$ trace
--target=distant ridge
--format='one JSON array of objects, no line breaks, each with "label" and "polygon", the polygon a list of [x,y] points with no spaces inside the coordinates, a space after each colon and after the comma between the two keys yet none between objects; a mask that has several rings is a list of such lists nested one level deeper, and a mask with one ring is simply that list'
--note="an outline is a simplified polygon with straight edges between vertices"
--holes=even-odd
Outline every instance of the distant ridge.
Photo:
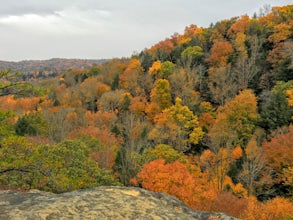
[{"label": "distant ridge", "polygon": [[0,70],[6,69],[10,69],[13,71],[18,71],[23,73],[26,75],[58,75],[59,73],[69,69],[89,69],[93,66],[99,65],[108,61],[107,59],[75,59],[55,58],[51,58],[53,59],[45,60],[26,60],[17,62],[9,61],[0,61]]}]

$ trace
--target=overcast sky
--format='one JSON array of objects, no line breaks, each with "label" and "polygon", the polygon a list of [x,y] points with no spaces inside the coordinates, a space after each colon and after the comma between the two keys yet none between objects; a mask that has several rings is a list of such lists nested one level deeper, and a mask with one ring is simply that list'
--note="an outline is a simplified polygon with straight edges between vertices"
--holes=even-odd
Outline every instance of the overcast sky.
[{"label": "overcast sky", "polygon": [[210,23],[237,16],[247,14],[251,16],[265,5],[277,6],[293,4],[293,0],[0,0],[0,60],[16,61],[34,59],[65,58],[87,58],[92,59],[122,57],[128,57],[133,54],[151,46],[176,32],[183,33],[185,27],[194,24],[203,27],[208,27]]}]

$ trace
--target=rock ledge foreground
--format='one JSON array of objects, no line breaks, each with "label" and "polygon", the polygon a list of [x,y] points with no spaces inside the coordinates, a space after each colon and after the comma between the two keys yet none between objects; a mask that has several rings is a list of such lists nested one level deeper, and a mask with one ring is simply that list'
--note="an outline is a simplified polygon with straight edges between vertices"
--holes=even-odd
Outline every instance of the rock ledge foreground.
[{"label": "rock ledge foreground", "polygon": [[221,213],[217,213],[201,212],[190,209],[177,199],[162,193],[155,193],[143,189],[132,187],[99,187],[92,189],[81,190],[60,194],[55,194],[33,190],[28,192],[10,191],[0,191],[0,219],[11,220],[22,219],[20,220],[31,219],[85,219],[124,219],[152,219],[156,220],[165,219],[176,219],[181,220],[188,219],[211,220],[233,220],[237,219]]}]

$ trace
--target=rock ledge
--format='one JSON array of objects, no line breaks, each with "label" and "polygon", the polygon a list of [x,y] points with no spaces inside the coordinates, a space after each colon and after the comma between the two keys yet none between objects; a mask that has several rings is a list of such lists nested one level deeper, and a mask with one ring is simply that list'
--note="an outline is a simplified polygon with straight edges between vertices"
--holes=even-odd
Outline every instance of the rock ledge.
[{"label": "rock ledge", "polygon": [[0,191],[0,219],[10,220],[41,219],[113,219],[117,220],[122,219],[152,219],[156,220],[165,219],[178,219],[182,220],[186,219],[213,220],[233,220],[237,219],[221,213],[217,213],[201,212],[190,209],[177,199],[162,193],[155,193],[143,189],[132,187],[99,187],[92,189],[81,190],[60,194],[56,194],[32,190],[28,192],[9,191]]}]

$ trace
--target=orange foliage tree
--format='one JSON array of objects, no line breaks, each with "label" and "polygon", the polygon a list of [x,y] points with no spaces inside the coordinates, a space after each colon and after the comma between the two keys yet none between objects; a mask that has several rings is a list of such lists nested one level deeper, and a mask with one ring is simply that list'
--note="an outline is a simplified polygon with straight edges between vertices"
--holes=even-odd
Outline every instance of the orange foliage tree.
[{"label": "orange foliage tree", "polygon": [[152,66],[149,68],[149,73],[154,76],[155,76],[155,79],[158,79],[160,75],[162,69],[162,65],[161,61],[158,60],[158,61],[153,62]]},{"label": "orange foliage tree", "polygon": [[274,26],[274,30],[272,35],[268,38],[269,41],[275,44],[276,44],[287,39],[292,33],[292,31],[290,29],[292,28],[291,25],[285,24],[286,23],[281,23],[279,24]]},{"label": "orange foliage tree", "polygon": [[228,31],[228,35],[232,37],[234,37],[239,33],[245,33],[248,29],[250,24],[250,20],[249,16],[245,15],[240,18],[234,23],[233,23]]},{"label": "orange foliage tree", "polygon": [[227,62],[230,54],[232,54],[233,50],[232,44],[227,41],[222,40],[220,41],[216,41],[213,45],[211,49],[211,53],[209,58],[207,58],[207,61],[213,66],[217,66],[217,67],[225,65]]},{"label": "orange foliage tree", "polygon": [[86,111],[84,117],[84,126],[102,127],[106,127],[106,128],[110,129],[114,126],[117,121],[117,115],[113,112],[107,112],[99,111],[95,113],[94,112]]},{"label": "orange foliage tree", "polygon": [[173,40],[168,38],[162,41],[161,41],[155,45],[150,48],[149,51],[153,58],[154,57],[161,59],[159,60],[166,58],[166,56],[169,57],[169,55],[174,47],[174,42],[172,41]]},{"label": "orange foliage tree", "polygon": [[208,178],[208,183],[216,190],[223,190],[228,187],[237,194],[239,193],[243,195],[240,196],[245,196],[246,194],[245,190],[243,190],[243,187],[239,185],[239,189],[235,188],[235,187],[232,181],[228,181],[227,176],[227,174],[229,170],[231,165],[238,159],[242,156],[242,152],[240,146],[238,146],[231,152],[229,152],[227,148],[221,148],[215,153],[209,150],[205,150],[201,156],[200,159],[200,163],[202,167],[203,167]]},{"label": "orange foliage tree", "polygon": [[139,96],[137,96],[131,99],[131,103],[129,107],[130,110],[134,113],[138,115],[144,115],[145,113],[145,109],[147,104],[147,100],[143,97]]},{"label": "orange foliage tree", "polygon": [[195,183],[191,175],[186,166],[182,164],[177,161],[169,164],[165,164],[163,159],[157,159],[159,160],[152,161],[144,166],[140,173],[137,176],[138,181],[140,182],[143,188],[153,191],[158,192],[164,192],[168,194],[172,195],[185,202],[191,204],[193,203],[191,193],[195,184]]},{"label": "orange foliage tree", "polygon": [[290,89],[286,91],[287,98],[289,106],[293,107],[293,89]]},{"label": "orange foliage tree", "polygon": [[241,218],[245,220],[266,220],[287,219],[291,219],[293,215],[293,205],[292,201],[279,197],[277,197],[265,203],[261,203],[255,199],[257,198],[251,197],[248,202],[248,206],[246,210],[240,215]]},{"label": "orange foliage tree", "polygon": [[143,73],[143,69],[139,60],[137,59],[131,59],[125,71],[120,75],[119,79],[120,81],[119,82],[122,87],[123,88],[130,92],[133,96],[140,95],[143,93],[142,87],[141,89],[138,83],[139,79]]},{"label": "orange foliage tree", "polygon": [[19,113],[19,114],[23,114],[28,113],[32,111],[36,111],[38,107],[39,103],[42,98],[38,97],[22,98],[18,98],[16,99],[13,95],[10,95],[6,96],[0,97],[0,109],[7,110],[15,111]]}]

